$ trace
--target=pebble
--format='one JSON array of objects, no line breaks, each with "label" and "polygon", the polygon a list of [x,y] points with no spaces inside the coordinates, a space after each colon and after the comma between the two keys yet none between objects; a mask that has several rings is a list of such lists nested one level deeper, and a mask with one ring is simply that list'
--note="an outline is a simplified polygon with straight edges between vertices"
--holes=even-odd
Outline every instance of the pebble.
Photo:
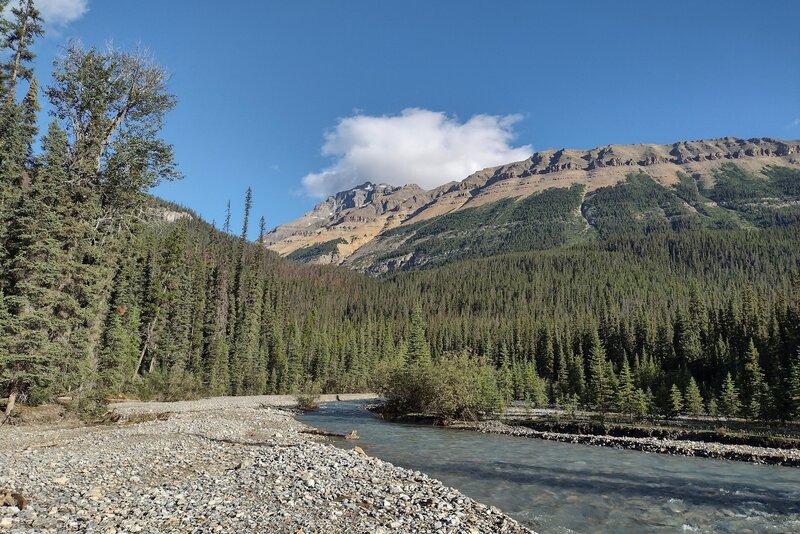
[{"label": "pebble", "polygon": [[512,426],[499,421],[487,421],[462,425],[461,428],[467,428],[481,432],[535,438],[556,441],[628,449],[665,454],[706,457],[749,462],[759,464],[767,464],[800,467],[800,449],[783,449],[742,445],[683,440],[674,440],[649,437],[627,437],[569,434],[536,430],[522,426]]},{"label": "pebble", "polygon": [[403,469],[365,455],[362,451],[343,450],[322,441],[320,437],[298,432],[306,428],[286,410],[276,406],[264,407],[269,397],[237,397],[166,403],[131,403],[118,409],[122,413],[170,412],[168,419],[135,424],[70,428],[54,426],[16,426],[0,430],[0,484],[24,495],[31,503],[25,511],[0,508],[0,528],[18,533],[100,532],[110,534],[129,532],[273,532],[277,533],[318,532],[497,532],[520,533],[529,531],[495,508],[488,508],[420,472]]}]

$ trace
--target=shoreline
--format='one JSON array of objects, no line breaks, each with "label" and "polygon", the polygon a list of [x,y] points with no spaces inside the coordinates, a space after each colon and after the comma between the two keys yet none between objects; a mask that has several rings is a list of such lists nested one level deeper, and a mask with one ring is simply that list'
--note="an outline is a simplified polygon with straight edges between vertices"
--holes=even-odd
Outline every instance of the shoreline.
[{"label": "shoreline", "polygon": [[[479,503],[419,472],[401,468],[358,451],[339,448],[314,435],[301,433],[310,427],[297,421],[286,408],[294,404],[291,396],[227,397],[169,403],[124,402],[113,406],[122,421],[110,425],[71,427],[39,424],[0,429],[0,486],[22,494],[30,504],[22,510],[0,505],[0,532],[100,532],[111,534],[126,532],[305,532],[495,532],[524,533],[531,532],[497,509]],[[145,414],[152,420],[132,423]],[[341,399],[357,400],[342,394]]]},{"label": "shoreline", "polygon": [[486,433],[491,433],[569,443],[633,450],[642,452],[739,461],[758,464],[800,468],[800,450],[727,444],[712,442],[684,440],[677,440],[649,437],[629,437],[564,433],[536,430],[522,426],[513,426],[496,420],[473,423],[457,423],[449,428],[470,430]]},{"label": "shoreline", "polygon": [[[737,461],[765,465],[800,468],[800,449],[771,447],[684,439],[672,439],[661,437],[646,437],[575,433],[540,430],[522,425],[511,425],[497,419],[474,422],[466,421],[459,421],[443,425],[440,417],[428,415],[406,415],[385,420],[402,424],[402,423],[435,425],[458,430],[466,430],[560,442],[639,451],[641,452]],[[380,417],[384,417],[377,404],[367,408]]]}]

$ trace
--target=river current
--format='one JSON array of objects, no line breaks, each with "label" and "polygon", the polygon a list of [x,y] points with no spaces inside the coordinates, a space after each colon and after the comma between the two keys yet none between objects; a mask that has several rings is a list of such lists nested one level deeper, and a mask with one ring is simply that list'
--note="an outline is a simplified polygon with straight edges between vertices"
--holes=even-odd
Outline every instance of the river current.
[{"label": "river current", "polygon": [[[302,422],[331,432],[347,432],[357,428],[360,438],[358,444],[368,454],[400,466],[424,472],[484,504],[496,506],[525,525],[541,533],[630,533],[661,532],[800,533],[800,468],[755,465],[741,462],[673,456],[474,432],[423,425],[388,423],[367,411],[363,402],[324,403],[319,410],[299,417]],[[350,449],[355,443],[341,440],[336,445]]]}]

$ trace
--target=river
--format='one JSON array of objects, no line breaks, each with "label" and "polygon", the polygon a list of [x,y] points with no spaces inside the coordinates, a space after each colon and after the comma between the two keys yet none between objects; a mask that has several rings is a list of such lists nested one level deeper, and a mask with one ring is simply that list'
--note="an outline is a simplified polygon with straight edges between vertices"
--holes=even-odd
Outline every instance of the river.
[{"label": "river", "polygon": [[[298,417],[303,423],[333,432],[347,432],[357,428],[360,438],[358,444],[368,454],[400,466],[424,472],[484,504],[494,505],[527,526],[541,533],[622,533],[665,532],[800,533],[800,468],[755,465],[741,462],[673,456],[474,432],[423,425],[388,423],[366,410],[363,401],[324,403],[319,410]],[[338,446],[352,449],[353,441],[335,440]]]}]

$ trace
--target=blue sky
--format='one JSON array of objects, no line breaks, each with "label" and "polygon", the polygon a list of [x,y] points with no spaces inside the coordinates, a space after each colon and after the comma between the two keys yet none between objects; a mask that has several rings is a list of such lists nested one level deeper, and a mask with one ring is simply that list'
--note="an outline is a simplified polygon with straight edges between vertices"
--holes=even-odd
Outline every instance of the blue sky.
[{"label": "blue sky", "polygon": [[173,75],[171,87],[179,102],[163,134],[174,146],[185,180],[160,186],[155,193],[196,210],[207,219],[221,221],[228,198],[236,220],[248,185],[254,188],[254,214],[266,216],[269,227],[292,220],[318,202],[316,197],[366,176],[378,181],[385,172],[395,183],[407,174],[427,185],[442,182],[472,166],[541,149],[586,148],[613,143],[662,142],[723,136],[800,138],[800,1],[647,2],[643,1],[339,1],[139,0],[133,1],[61,0],[57,5],[88,4],[52,26],[48,37],[38,45],[37,69],[46,84],[51,59],[70,37],[80,38],[87,47],[112,42],[123,49],[143,43]]}]

